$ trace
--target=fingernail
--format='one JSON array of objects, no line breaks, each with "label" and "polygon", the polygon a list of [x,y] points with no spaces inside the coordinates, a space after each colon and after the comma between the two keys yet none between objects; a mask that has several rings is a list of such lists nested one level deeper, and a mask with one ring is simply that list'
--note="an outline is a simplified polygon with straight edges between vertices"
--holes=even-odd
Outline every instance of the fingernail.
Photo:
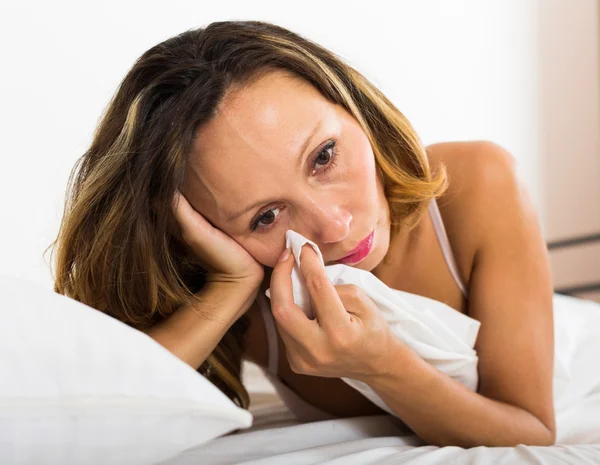
[{"label": "fingernail", "polygon": [[290,249],[288,248],[286,248],[279,257],[278,262],[281,262],[287,259],[290,254]]}]

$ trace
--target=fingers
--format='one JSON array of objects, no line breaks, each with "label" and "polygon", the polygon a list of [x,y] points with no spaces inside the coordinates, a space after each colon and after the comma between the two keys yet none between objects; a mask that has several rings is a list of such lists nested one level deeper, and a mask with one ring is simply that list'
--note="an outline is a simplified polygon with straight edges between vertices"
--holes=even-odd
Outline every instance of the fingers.
[{"label": "fingers", "polygon": [[291,275],[294,263],[294,259],[290,251],[289,256],[284,261],[278,261],[272,271],[270,284],[271,302],[271,309],[278,325],[289,335],[295,339],[306,341],[313,337],[318,325],[314,321],[309,319],[304,313],[301,308],[296,305],[293,299],[293,295]]},{"label": "fingers", "polygon": [[181,192],[177,191],[174,197],[173,202],[174,213],[185,233],[188,229],[201,228],[206,230],[209,224],[204,217],[197,212],[191,205],[184,195]]},{"label": "fingers", "polygon": [[173,213],[176,219],[180,229],[182,236],[189,236],[188,225],[188,221],[187,217],[189,216],[191,206],[185,197],[177,190],[174,196],[172,205]]},{"label": "fingers", "polygon": [[[224,253],[220,245],[221,241],[217,242],[221,236],[220,231],[213,226],[201,213],[194,209],[185,196],[178,190],[173,199],[173,206],[174,214],[180,226],[182,236],[185,241],[195,249],[199,247],[205,249],[201,254],[213,255],[217,253]],[[210,249],[218,249],[214,251]]]},{"label": "fingers", "polygon": [[179,221],[183,220],[184,216],[184,212],[190,207],[189,203],[179,190],[177,190],[173,198],[173,204],[172,202],[173,212]]},{"label": "fingers", "polygon": [[181,239],[189,245],[196,256],[200,258],[206,266],[212,267],[214,263],[217,264],[227,256],[227,254],[217,237],[217,232],[207,220],[197,211],[192,206],[183,194],[178,190],[173,199],[173,213],[178,223],[181,234]]},{"label": "fingers", "polygon": [[300,268],[306,283],[311,299],[316,317],[320,325],[326,330],[332,330],[334,331],[347,325],[350,320],[350,315],[346,310],[339,295],[334,286],[329,280],[324,267],[321,263],[317,254],[310,244],[305,244],[302,248],[300,263]]}]

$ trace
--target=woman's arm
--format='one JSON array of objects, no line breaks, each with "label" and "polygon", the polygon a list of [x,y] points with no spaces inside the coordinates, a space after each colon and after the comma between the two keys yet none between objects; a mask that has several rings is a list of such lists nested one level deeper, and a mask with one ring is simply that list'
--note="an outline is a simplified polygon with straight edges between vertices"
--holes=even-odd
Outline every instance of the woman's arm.
[{"label": "woman's arm", "polygon": [[512,157],[505,150],[491,143],[473,142],[469,143],[440,144],[434,148],[436,157],[447,165],[452,188],[439,203],[446,218],[451,217],[449,235],[462,254],[473,254],[473,264],[470,276],[469,315],[482,322],[475,348],[479,357],[479,393],[474,393],[414,355],[406,353],[408,349],[399,343],[379,369],[381,373],[365,380],[417,434],[430,443],[441,445],[478,446],[550,445],[554,443],[556,431],[552,387],[554,346],[553,335],[552,285],[546,248],[532,203],[518,180]]},{"label": "woman's arm", "polygon": [[212,352],[227,331],[239,317],[249,309],[257,295],[258,287],[241,283],[209,283],[200,292],[201,302],[195,306],[182,306],[171,315],[163,321],[153,326],[144,332],[185,362],[197,370]]},{"label": "woman's arm", "polygon": [[555,443],[555,431],[554,422],[550,421],[546,424],[532,413],[511,403],[497,400],[472,391],[447,375],[439,371],[420,358],[413,352],[408,353],[406,346],[398,344],[396,348],[390,352],[388,362],[379,376],[361,379],[371,386],[394,412],[421,438],[429,444],[440,446],[457,446],[467,448],[481,446],[515,446],[519,444],[547,446]]}]

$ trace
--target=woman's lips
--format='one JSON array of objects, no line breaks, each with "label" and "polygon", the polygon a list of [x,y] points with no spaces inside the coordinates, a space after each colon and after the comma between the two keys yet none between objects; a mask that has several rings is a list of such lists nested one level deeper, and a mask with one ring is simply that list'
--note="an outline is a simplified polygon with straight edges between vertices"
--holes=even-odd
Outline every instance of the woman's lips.
[{"label": "woman's lips", "polygon": [[357,247],[354,252],[348,255],[341,259],[337,260],[337,263],[346,264],[355,264],[363,260],[370,252],[372,247],[374,235],[374,231],[372,231]]}]

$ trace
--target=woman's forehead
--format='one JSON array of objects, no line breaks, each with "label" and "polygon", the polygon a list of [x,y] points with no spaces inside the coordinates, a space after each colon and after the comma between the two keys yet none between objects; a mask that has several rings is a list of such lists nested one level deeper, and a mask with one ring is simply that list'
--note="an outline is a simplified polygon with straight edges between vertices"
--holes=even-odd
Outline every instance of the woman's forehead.
[{"label": "woman's forehead", "polygon": [[225,156],[244,157],[250,155],[270,155],[274,152],[286,152],[294,148],[298,149],[305,140],[307,132],[311,131],[317,122],[334,112],[334,106],[321,95],[314,87],[302,80],[282,73],[270,73],[247,87],[238,90],[226,96],[215,117],[197,131],[193,154],[202,161],[212,162],[215,158],[221,160]]},{"label": "woman's forehead", "polygon": [[[216,117],[197,131],[193,152],[190,158],[186,183],[193,198],[189,199],[193,206],[200,205],[219,223],[223,225],[227,215],[254,200],[268,196],[285,187],[284,183],[293,176],[293,171],[299,164],[299,155],[312,149],[315,144],[320,143],[319,134],[336,125],[338,117],[335,106],[329,102],[311,85],[284,75],[267,75],[250,86],[227,96]],[[304,151],[307,139],[309,143]]]}]

